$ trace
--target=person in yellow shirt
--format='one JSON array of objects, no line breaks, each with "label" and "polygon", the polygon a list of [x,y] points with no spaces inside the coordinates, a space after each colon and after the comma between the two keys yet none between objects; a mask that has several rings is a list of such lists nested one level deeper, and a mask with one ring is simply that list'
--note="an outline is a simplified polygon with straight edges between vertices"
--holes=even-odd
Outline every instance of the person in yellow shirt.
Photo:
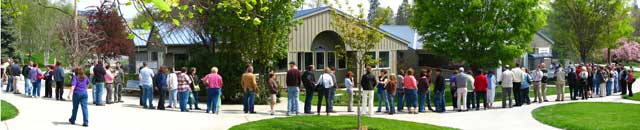
[{"label": "person in yellow shirt", "polygon": [[241,82],[242,90],[244,91],[243,104],[243,109],[244,113],[248,113],[255,114],[254,107],[255,98],[256,94],[259,90],[258,85],[257,87],[256,77],[253,73],[253,66],[249,65],[246,70],[246,72],[242,75]]}]

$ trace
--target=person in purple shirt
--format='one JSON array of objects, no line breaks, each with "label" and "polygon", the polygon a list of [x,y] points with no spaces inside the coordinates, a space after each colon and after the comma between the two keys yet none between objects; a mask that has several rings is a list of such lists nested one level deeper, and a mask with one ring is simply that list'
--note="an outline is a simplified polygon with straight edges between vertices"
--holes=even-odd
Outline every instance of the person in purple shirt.
[{"label": "person in purple shirt", "polygon": [[38,68],[38,64],[36,63],[34,63],[29,72],[29,78],[33,86],[32,88],[31,97],[33,98],[40,97],[41,83],[42,78],[38,77],[43,75],[42,71]]},{"label": "person in purple shirt", "polygon": [[[88,112],[87,103],[88,97],[87,92],[87,88],[90,80],[89,79],[84,73],[82,68],[79,67],[74,70],[75,75],[71,78],[72,84],[71,89],[71,93],[70,92],[67,98],[70,98],[72,99],[72,114],[71,118],[68,120],[70,124],[75,124],[78,109],[78,105],[81,105],[81,107],[83,115],[83,125],[81,126],[88,127]],[[73,94],[72,98],[71,98],[71,94],[72,94]]]},{"label": "person in purple shirt", "polygon": [[457,103],[457,99],[456,101],[457,97],[456,94],[455,94],[457,90],[457,87],[455,85],[455,76],[457,75],[458,71],[456,68],[453,73],[450,77],[449,79],[450,85],[450,92],[452,96],[452,100],[453,108],[456,109],[458,108]]}]

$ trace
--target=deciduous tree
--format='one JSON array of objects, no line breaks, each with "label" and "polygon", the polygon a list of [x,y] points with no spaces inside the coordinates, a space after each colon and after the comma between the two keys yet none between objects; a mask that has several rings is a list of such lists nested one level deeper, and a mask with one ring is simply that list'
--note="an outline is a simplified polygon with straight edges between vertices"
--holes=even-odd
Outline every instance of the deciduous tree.
[{"label": "deciduous tree", "polygon": [[534,34],[545,24],[545,16],[539,0],[431,0],[429,1],[414,1],[415,6],[412,19],[410,21],[411,26],[417,30],[417,33],[423,37],[424,48],[434,53],[452,58],[457,61],[463,61],[467,64],[475,68],[482,67],[495,67],[500,65],[500,61],[503,63],[509,63],[526,52]]}]

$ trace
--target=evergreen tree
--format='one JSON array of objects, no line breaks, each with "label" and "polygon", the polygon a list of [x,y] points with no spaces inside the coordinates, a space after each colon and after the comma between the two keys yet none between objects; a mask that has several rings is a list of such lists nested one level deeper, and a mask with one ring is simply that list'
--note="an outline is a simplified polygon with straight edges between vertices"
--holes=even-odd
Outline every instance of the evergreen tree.
[{"label": "evergreen tree", "polygon": [[15,49],[11,44],[15,42],[16,41],[15,32],[14,34],[15,28],[15,27],[13,23],[14,16],[13,11],[8,8],[8,2],[6,1],[2,1],[2,5],[1,10],[2,8],[1,21],[1,36],[2,42],[1,40],[2,55],[6,57],[13,57],[15,52]]},{"label": "evergreen tree", "polygon": [[369,23],[373,23],[376,14],[377,14],[376,12],[378,11],[380,3],[379,0],[369,0],[370,8],[368,13],[367,18],[369,22]]},{"label": "evergreen tree", "polygon": [[408,20],[411,15],[411,6],[408,2],[408,0],[403,0],[402,4],[399,7],[397,11],[396,19],[395,24],[400,25],[409,25]]}]

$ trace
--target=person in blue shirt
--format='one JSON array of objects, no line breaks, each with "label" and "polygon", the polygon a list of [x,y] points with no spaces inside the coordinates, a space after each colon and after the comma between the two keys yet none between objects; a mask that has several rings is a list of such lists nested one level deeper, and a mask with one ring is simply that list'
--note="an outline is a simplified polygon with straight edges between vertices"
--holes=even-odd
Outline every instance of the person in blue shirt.
[{"label": "person in blue shirt", "polygon": [[457,99],[456,101],[457,97],[456,94],[455,94],[457,90],[457,87],[455,85],[455,75],[457,75],[457,68],[450,77],[449,79],[450,85],[450,93],[452,98],[451,101],[452,99],[452,104],[455,111],[458,108],[457,103]]},{"label": "person in blue shirt", "polygon": [[165,66],[161,66],[158,70],[156,77],[155,75],[155,79],[154,88],[159,92],[159,96],[160,96],[157,104],[158,104],[157,110],[165,110],[165,105],[164,107],[165,102],[166,101],[164,101],[167,95],[168,91],[167,86],[168,86],[167,81],[167,76],[168,68]]},{"label": "person in blue shirt", "polygon": [[[521,90],[521,98],[520,100],[528,105],[530,104],[529,91],[530,84],[531,80],[531,76],[529,74],[529,70],[525,68],[524,70],[525,74],[524,72],[522,79],[523,77],[522,83],[520,88]],[[542,103],[541,101],[540,103]]]}]

